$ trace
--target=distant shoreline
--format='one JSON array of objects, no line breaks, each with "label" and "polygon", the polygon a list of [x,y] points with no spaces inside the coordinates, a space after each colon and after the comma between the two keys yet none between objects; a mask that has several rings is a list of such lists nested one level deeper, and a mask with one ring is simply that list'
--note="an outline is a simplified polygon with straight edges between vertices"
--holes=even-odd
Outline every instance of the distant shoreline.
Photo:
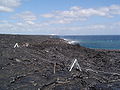
[{"label": "distant shoreline", "polygon": [[79,45],[87,48],[96,49],[102,49],[105,50],[103,49],[108,50],[120,50],[120,36],[109,36],[111,35],[101,36],[102,35],[99,36],[95,35],[97,36],[92,35],[94,36],[59,36],[59,38],[63,39],[69,43],[70,44],[78,44],[76,45],[80,44]]},{"label": "distant shoreline", "polygon": [[[80,45],[81,46],[79,42],[77,41],[72,40],[63,38],[60,38],[59,35],[27,35],[13,34],[0,34],[0,36],[29,36],[33,37],[31,36],[40,37],[38,36],[43,37],[41,36],[51,38],[60,39],[64,40],[66,43],[74,45]],[[120,51],[120,49],[103,49],[97,48],[99,49],[95,48],[90,48],[88,49],[92,49],[100,51]],[[94,35],[97,36],[101,36],[99,35]],[[88,35],[84,35],[82,36],[86,36]],[[112,35],[107,35],[110,36]],[[70,36],[69,34],[68,36]],[[85,48],[87,48],[86,46]],[[74,36],[74,35],[73,34],[73,36]],[[103,36],[104,36],[104,35],[103,34]],[[83,47],[84,47],[84,46],[83,45]]]}]

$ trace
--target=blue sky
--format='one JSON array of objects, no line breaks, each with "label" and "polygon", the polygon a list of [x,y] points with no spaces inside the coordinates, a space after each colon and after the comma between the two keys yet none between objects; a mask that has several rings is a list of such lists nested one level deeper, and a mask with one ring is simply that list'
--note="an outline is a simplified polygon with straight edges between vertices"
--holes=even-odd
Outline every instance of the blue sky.
[{"label": "blue sky", "polygon": [[120,0],[0,0],[0,33],[5,34],[37,34],[41,35],[42,34],[44,35],[49,34],[68,35],[120,35]]}]

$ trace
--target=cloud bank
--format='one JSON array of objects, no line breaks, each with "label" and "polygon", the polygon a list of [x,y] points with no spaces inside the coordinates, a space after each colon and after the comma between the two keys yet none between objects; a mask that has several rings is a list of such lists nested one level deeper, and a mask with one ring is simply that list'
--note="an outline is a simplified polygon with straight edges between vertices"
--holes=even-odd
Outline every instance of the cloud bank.
[{"label": "cloud bank", "polygon": [[[79,24],[83,22],[90,21],[87,19],[95,16],[108,18],[109,19],[114,18],[117,16],[115,15],[120,15],[120,5],[112,5],[107,7],[93,8],[84,8],[76,6],[74,6],[64,11],[55,11],[50,13],[39,15],[37,15],[33,13],[30,11],[26,11],[19,13],[16,14],[11,17],[11,21],[5,20],[1,20],[0,23],[0,32],[3,33],[8,33],[17,34],[15,33],[22,34],[62,34],[95,34],[93,33],[103,34],[105,33],[110,34],[114,31],[113,35],[114,34],[119,34],[120,32],[119,27],[120,29],[120,21],[108,23],[104,23],[84,25],[85,26],[79,25]],[[2,0],[2,3],[0,3],[0,6],[3,6],[9,9],[0,9],[0,12],[4,11],[5,12],[10,12],[14,10],[14,8],[18,7],[21,3],[21,1],[19,0],[6,0],[6,2]],[[77,23],[78,24],[73,24],[73,23]],[[8,3],[9,1],[9,5],[7,5]],[[40,20],[43,19],[42,21]]]},{"label": "cloud bank", "polygon": [[64,11],[55,11],[51,13],[41,15],[43,16],[41,17],[47,18],[51,18],[53,20],[54,18],[54,21],[51,22],[55,23],[59,23],[63,24],[70,23],[78,21],[85,21],[89,18],[93,16],[99,16],[103,17],[110,18],[114,17],[116,15],[120,15],[120,5],[112,5],[107,7],[93,8],[84,8],[77,6],[72,7],[68,10]]},{"label": "cloud bank", "polygon": [[0,0],[0,12],[13,12],[15,8],[21,5],[21,0]]}]

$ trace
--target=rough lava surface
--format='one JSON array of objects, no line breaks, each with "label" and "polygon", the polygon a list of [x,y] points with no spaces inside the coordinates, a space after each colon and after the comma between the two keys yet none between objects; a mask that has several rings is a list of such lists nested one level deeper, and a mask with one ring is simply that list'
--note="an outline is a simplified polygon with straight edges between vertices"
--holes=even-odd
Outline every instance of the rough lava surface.
[{"label": "rough lava surface", "polygon": [[[53,38],[51,37],[53,36],[40,36],[20,35],[0,35],[0,90],[120,90],[120,51],[118,50],[99,50],[86,48],[79,45],[75,45],[69,44],[65,41],[61,39]],[[71,72],[69,72],[70,66],[75,58],[76,59],[77,59],[79,64],[82,69],[82,71],[80,71],[76,68],[74,67]],[[14,44],[18,43],[19,47],[14,48]]]}]

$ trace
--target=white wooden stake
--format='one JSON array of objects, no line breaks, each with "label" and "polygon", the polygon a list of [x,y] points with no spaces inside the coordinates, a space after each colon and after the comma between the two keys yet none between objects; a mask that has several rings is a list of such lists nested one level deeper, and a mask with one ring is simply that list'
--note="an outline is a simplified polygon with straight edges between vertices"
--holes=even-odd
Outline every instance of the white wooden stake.
[{"label": "white wooden stake", "polygon": [[78,69],[81,71],[82,71],[80,66],[76,58],[71,66],[69,71],[71,71],[76,64],[77,68]]},{"label": "white wooden stake", "polygon": [[56,67],[56,63],[54,63],[54,74],[56,73],[56,69],[55,71]]},{"label": "white wooden stake", "polygon": [[14,46],[14,48],[19,47],[18,43],[17,42]]}]

